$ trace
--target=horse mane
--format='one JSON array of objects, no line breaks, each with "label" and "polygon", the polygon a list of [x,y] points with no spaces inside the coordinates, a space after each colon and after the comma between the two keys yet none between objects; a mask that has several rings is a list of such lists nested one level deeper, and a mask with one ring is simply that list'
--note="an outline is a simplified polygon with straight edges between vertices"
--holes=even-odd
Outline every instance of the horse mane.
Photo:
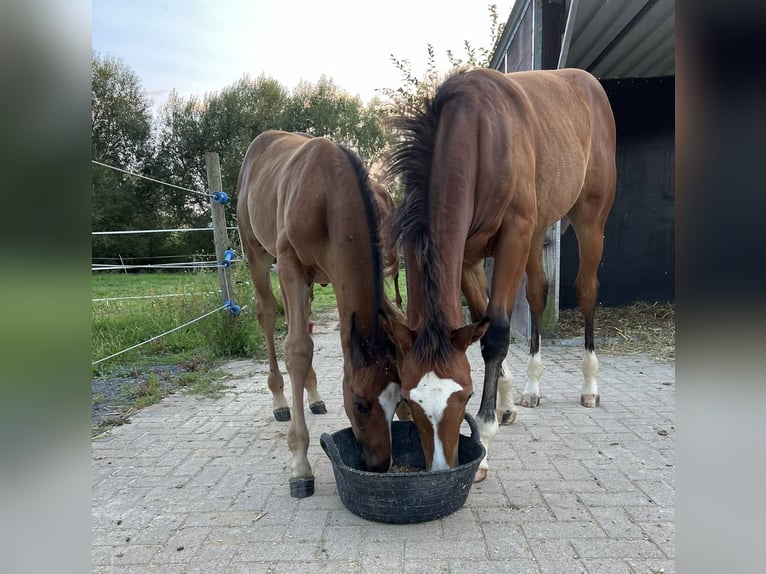
[{"label": "horse mane", "polygon": [[465,70],[461,70],[449,76],[432,97],[427,96],[422,99],[417,107],[404,116],[392,120],[391,124],[401,137],[391,152],[388,172],[388,176],[399,177],[403,188],[403,197],[390,219],[385,235],[387,249],[393,249],[397,243],[411,247],[415,258],[415,266],[421,273],[424,313],[427,320],[413,347],[413,351],[419,359],[438,364],[444,364],[452,347],[450,327],[440,303],[443,268],[441,255],[434,245],[430,223],[430,178],[436,134],[442,109],[447,101],[455,94],[455,85],[464,74]]},{"label": "horse mane", "polygon": [[384,296],[383,289],[383,259],[378,230],[379,226],[379,213],[374,198],[374,193],[370,186],[369,173],[358,154],[351,149],[341,144],[336,144],[344,153],[349,160],[356,176],[361,197],[363,202],[372,254],[372,259],[374,278],[373,306],[376,311],[373,318],[374,353],[379,357],[385,356],[388,352],[388,348],[377,310],[382,308]]}]

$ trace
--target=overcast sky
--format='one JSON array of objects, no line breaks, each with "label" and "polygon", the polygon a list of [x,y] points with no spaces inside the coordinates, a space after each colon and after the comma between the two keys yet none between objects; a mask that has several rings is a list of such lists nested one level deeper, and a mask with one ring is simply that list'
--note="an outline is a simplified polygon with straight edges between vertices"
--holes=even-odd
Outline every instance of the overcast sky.
[{"label": "overcast sky", "polygon": [[[99,54],[117,57],[137,73],[147,94],[158,104],[164,103],[171,88],[186,97],[219,90],[235,82],[245,74],[255,77],[265,72],[291,90],[302,80],[315,82],[324,74],[350,93],[369,100],[378,88],[397,88],[402,76],[390,61],[391,53],[399,59],[409,59],[418,75],[424,73],[428,42],[433,45],[441,68],[447,68],[446,50],[451,49],[457,56],[464,56],[463,41],[468,40],[476,47],[488,45],[490,29],[489,2],[485,0],[387,0],[379,3],[357,0],[92,0],[92,46]],[[501,23],[507,20],[514,0],[495,1]]]}]

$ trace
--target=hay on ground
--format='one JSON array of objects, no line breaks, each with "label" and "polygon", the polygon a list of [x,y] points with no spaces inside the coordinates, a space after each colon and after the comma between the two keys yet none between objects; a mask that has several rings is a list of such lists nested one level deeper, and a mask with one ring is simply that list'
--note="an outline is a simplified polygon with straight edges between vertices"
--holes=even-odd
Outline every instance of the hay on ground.
[{"label": "hay on ground", "polygon": [[[631,355],[646,354],[652,356],[659,362],[667,362],[675,360],[675,313],[674,304],[636,303],[626,307],[598,307],[595,312],[594,327],[597,353],[611,355]],[[557,339],[583,338],[583,321],[579,309],[569,309],[560,311]]]}]

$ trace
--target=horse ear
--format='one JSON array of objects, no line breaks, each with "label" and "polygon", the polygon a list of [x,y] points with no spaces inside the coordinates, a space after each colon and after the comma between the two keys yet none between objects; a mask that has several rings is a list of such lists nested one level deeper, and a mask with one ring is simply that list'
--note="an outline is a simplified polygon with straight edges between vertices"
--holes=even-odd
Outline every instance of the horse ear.
[{"label": "horse ear", "polygon": [[391,307],[390,309],[380,309],[379,314],[381,318],[385,332],[394,342],[401,353],[406,354],[410,352],[414,343],[415,337],[415,333],[409,329],[404,318],[401,314]]},{"label": "horse ear", "polygon": [[473,343],[482,337],[488,329],[490,321],[488,317],[485,316],[478,322],[453,330],[451,336],[453,345],[460,351],[464,351]]},{"label": "horse ear", "polygon": [[355,317],[356,313],[354,311],[351,316],[350,336],[351,356],[351,363],[354,368],[360,369],[369,366],[372,360],[369,350],[359,333],[356,326]]}]

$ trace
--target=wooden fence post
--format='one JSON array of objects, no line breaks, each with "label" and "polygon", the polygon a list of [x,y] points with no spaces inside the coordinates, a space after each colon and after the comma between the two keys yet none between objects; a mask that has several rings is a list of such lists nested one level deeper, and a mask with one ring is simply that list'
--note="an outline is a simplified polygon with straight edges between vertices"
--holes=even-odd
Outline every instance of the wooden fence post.
[{"label": "wooden fence post", "polygon": [[[229,243],[224,204],[214,201],[211,197],[211,206],[213,230],[216,257],[219,264],[225,257],[225,251],[229,248]],[[205,152],[205,159],[208,183],[208,187],[211,194],[217,191],[222,191],[222,184],[219,159],[218,153],[213,152]],[[233,284],[229,267],[220,266],[218,270],[219,274],[219,285],[221,290],[223,303],[234,300]]]}]

